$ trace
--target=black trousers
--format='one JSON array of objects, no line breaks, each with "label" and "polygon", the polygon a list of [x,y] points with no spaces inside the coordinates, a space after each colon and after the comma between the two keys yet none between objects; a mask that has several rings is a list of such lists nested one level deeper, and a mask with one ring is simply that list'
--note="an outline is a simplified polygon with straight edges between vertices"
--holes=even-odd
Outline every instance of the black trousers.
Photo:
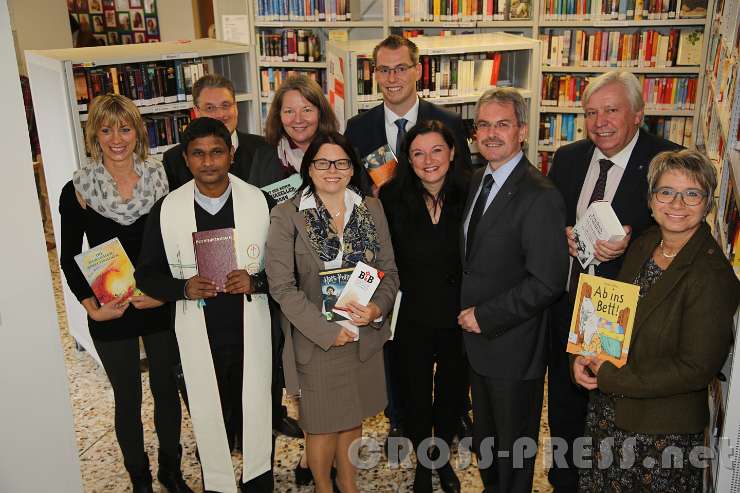
[{"label": "black trousers", "polygon": [[242,439],[242,416],[243,358],[243,346],[225,346],[212,351],[212,355],[224,424],[230,448],[233,448],[233,441]]},{"label": "black trousers", "polygon": [[[522,442],[516,442],[521,438],[533,439],[535,448],[538,440],[543,396],[544,378],[524,381],[497,379],[481,375],[471,369],[470,374],[474,420],[473,448],[478,457],[481,477],[486,493],[530,493],[532,486],[536,455],[530,447],[526,456],[523,452]],[[493,445],[487,439],[493,437]]]},{"label": "black trousers", "polygon": [[[122,452],[125,467],[130,474],[137,475],[149,467],[145,449],[141,413],[142,396],[140,364],[139,337],[113,341],[93,340],[96,349],[112,387],[115,401],[115,430],[117,439]],[[159,443],[160,464],[166,460],[169,464],[178,464],[181,423],[181,406],[174,371],[179,362],[179,353],[174,331],[166,330],[142,337],[149,364],[149,381],[154,403],[154,421]]]},{"label": "black trousers", "polygon": [[562,439],[567,447],[564,457],[565,461],[557,460],[558,452],[554,450],[555,459],[548,475],[549,481],[557,493],[577,492],[578,470],[573,463],[573,445],[575,439],[584,435],[585,424],[588,402],[588,392],[574,384],[571,378],[569,356],[566,349],[572,311],[572,307],[566,293],[551,309],[548,356],[548,418],[550,433],[553,438],[553,447],[557,447],[557,439]]},{"label": "black trousers", "polygon": [[403,416],[414,417],[404,421],[404,431],[416,449],[422,441],[428,437],[434,436],[444,441],[451,447],[453,437],[458,429],[460,414],[466,389],[466,363],[462,348],[462,331],[459,327],[447,328],[431,328],[405,323],[397,332],[394,341],[395,368],[400,369],[396,374],[403,397]]}]

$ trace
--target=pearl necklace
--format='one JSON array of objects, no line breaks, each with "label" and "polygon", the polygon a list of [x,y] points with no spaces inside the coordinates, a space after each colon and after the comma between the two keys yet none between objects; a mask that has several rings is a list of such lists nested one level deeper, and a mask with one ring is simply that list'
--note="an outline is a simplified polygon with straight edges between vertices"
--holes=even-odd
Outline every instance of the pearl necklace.
[{"label": "pearl necklace", "polygon": [[672,254],[668,254],[665,252],[664,243],[662,239],[660,242],[661,255],[666,258],[670,259],[675,258],[680,250],[680,249],[674,253]]}]

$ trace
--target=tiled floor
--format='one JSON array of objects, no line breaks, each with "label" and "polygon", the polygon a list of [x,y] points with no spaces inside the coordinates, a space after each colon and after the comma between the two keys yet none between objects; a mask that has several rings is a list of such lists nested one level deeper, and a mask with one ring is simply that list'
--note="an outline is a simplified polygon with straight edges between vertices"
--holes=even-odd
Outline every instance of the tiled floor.
[{"label": "tiled floor", "polygon": [[[117,444],[113,427],[113,396],[105,375],[101,367],[85,353],[76,350],[74,342],[66,330],[66,321],[60,295],[60,282],[55,250],[49,253],[57,299],[57,308],[60,315],[62,340],[67,366],[84,487],[86,492],[121,492],[130,491],[130,486]],[[359,473],[358,483],[362,492],[412,492],[413,468],[393,468],[383,459],[377,466]],[[309,493],[312,487],[297,488],[293,481],[293,469],[298,461],[303,441],[280,436],[277,441],[277,447],[274,471],[276,482],[275,492]],[[194,456],[194,439],[187,413],[183,410],[183,428],[182,441],[184,450],[183,469],[186,480],[196,492],[202,491],[199,468]],[[144,400],[142,411],[147,449],[156,473],[157,440],[153,428],[152,402],[148,387],[148,380],[145,372],[142,377]],[[377,438],[381,444],[387,432],[387,423],[381,414],[364,422],[364,436]],[[478,492],[482,489],[478,473],[473,465],[458,471],[465,492]],[[552,491],[543,472],[543,461],[541,453],[537,459],[533,492],[543,493]],[[541,430],[541,441],[550,434],[544,421]],[[291,414],[295,414],[295,405],[288,403]],[[235,468],[239,468],[239,457],[234,455]],[[155,491],[166,491],[159,487],[155,483]]]}]

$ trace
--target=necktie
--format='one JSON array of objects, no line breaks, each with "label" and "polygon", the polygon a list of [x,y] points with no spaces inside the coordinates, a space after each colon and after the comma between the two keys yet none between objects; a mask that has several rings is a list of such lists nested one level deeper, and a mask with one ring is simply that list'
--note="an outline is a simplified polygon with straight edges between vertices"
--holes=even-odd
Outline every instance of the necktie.
[{"label": "necktie", "polygon": [[401,149],[402,149],[402,144],[406,134],[406,129],[405,127],[408,120],[404,118],[399,118],[394,122],[398,129],[396,141],[396,146],[395,150],[397,159],[399,158]]},{"label": "necktie", "polygon": [[494,181],[492,174],[486,174],[484,178],[482,186],[472,211],[469,221],[466,242],[466,258],[468,257],[471,249],[478,224],[483,215],[484,209]]},{"label": "necktie", "polygon": [[595,185],[591,196],[589,201],[589,205],[593,202],[603,200],[604,197],[608,171],[614,164],[613,162],[607,159],[600,159],[599,161],[600,169],[598,178]]},{"label": "necktie", "polygon": [[[613,162],[607,159],[600,159],[599,162],[600,169],[598,178],[589,201],[589,205],[595,201],[603,200],[605,194],[605,190],[608,172],[609,170],[614,164]],[[572,259],[572,263],[569,280],[568,289],[571,301],[574,301],[577,289],[578,280],[581,273],[586,272],[576,259]]]}]

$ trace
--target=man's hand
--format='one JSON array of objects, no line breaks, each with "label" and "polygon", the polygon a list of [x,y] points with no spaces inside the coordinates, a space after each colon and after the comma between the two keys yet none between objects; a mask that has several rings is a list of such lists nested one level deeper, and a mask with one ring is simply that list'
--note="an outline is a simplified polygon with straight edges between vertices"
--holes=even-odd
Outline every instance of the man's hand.
[{"label": "man's hand", "polygon": [[356,339],[356,335],[345,327],[342,327],[340,332],[337,336],[333,344],[336,347],[340,347],[350,342],[354,342]]},{"label": "man's hand", "polygon": [[595,258],[602,262],[607,262],[615,259],[623,255],[627,248],[631,238],[631,226],[627,225],[623,225],[626,235],[621,241],[609,241],[597,240],[595,246]]},{"label": "man's hand", "polygon": [[252,294],[254,291],[252,284],[252,279],[247,270],[233,270],[227,276],[227,281],[225,285],[224,292],[231,294]]},{"label": "man's hand", "polygon": [[461,311],[458,317],[458,324],[466,331],[472,333],[480,334],[481,330],[475,317],[474,307],[470,307]]},{"label": "man's hand", "polygon": [[345,308],[349,316],[349,320],[353,325],[360,326],[368,325],[368,324],[382,315],[382,312],[376,303],[371,302],[366,306],[360,304],[354,301],[352,301],[347,304]]},{"label": "man's hand", "polygon": [[576,238],[573,232],[573,227],[568,225],[565,230],[568,246],[568,252],[571,257],[578,257],[576,242]]},{"label": "man's hand", "polygon": [[591,359],[583,356],[577,356],[574,361],[573,366],[573,371],[574,379],[577,384],[589,390],[595,389],[598,387],[597,378],[588,372],[588,369],[591,363]]},{"label": "man's hand", "polygon": [[215,283],[210,280],[200,276],[196,275],[186,281],[185,290],[187,298],[191,300],[211,298],[217,295],[216,287]]},{"label": "man's hand", "polygon": [[598,373],[601,367],[604,362],[605,361],[596,357],[591,357],[590,360],[588,367],[591,371],[591,372],[594,376],[598,376]]}]

